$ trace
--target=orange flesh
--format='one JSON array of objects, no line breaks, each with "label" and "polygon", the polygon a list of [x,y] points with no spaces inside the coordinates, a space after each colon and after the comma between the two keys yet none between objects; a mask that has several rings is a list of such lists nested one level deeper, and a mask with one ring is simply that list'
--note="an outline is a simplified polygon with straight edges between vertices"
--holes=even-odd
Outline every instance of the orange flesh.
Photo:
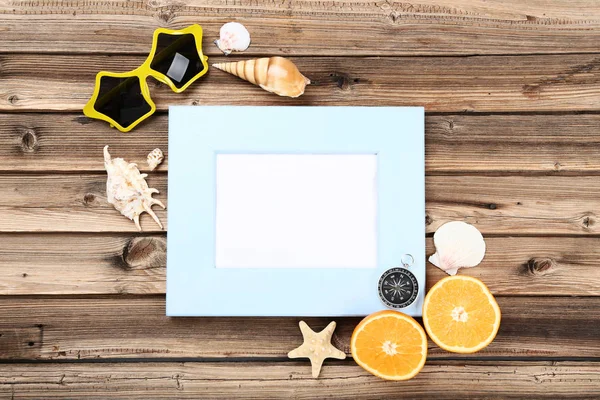
[{"label": "orange flesh", "polygon": [[459,279],[461,280],[448,281],[430,291],[424,312],[427,331],[435,342],[442,347],[474,349],[490,342],[496,334],[498,328],[500,315],[494,299],[483,285],[473,280]]},{"label": "orange flesh", "polygon": [[352,341],[352,350],[354,358],[360,365],[372,369],[370,372],[388,379],[393,379],[408,376],[413,376],[422,368],[427,350],[426,340],[421,327],[413,320],[408,320],[398,317],[396,312],[389,311],[375,314],[369,317],[358,326]]}]

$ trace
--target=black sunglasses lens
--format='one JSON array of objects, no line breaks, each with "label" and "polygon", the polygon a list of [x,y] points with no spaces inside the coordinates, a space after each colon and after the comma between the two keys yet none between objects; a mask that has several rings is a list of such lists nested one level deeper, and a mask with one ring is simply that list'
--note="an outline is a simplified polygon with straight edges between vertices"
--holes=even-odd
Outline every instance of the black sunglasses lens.
[{"label": "black sunglasses lens", "polygon": [[196,40],[193,34],[174,35],[162,33],[158,35],[156,51],[150,65],[152,69],[169,77],[177,88],[181,88],[199,73],[205,69],[196,46]]},{"label": "black sunglasses lens", "polygon": [[103,76],[100,80],[100,86],[98,95],[94,107],[97,111],[111,118],[124,128],[126,128],[133,123],[151,111],[151,107],[143,96],[139,78],[136,76],[121,78],[107,76]]}]

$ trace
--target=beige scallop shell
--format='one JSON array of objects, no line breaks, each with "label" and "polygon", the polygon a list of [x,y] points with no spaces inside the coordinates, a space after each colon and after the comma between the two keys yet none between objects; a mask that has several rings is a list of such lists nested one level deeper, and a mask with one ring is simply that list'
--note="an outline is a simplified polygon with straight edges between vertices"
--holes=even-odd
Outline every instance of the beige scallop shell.
[{"label": "beige scallop shell", "polygon": [[438,228],[433,237],[436,249],[436,253],[429,257],[429,261],[434,265],[443,270],[450,275],[455,275],[459,268],[467,268],[476,266],[483,260],[486,249],[486,245],[482,235],[474,226],[461,221],[454,221],[445,224]]}]

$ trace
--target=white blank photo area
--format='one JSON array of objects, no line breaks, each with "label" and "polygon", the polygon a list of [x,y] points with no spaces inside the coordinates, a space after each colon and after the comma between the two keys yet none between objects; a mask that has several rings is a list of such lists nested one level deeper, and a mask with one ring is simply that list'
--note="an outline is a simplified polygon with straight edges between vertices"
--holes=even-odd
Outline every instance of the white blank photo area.
[{"label": "white blank photo area", "polygon": [[375,268],[377,264],[377,156],[361,154],[218,154],[216,160],[216,268]]}]

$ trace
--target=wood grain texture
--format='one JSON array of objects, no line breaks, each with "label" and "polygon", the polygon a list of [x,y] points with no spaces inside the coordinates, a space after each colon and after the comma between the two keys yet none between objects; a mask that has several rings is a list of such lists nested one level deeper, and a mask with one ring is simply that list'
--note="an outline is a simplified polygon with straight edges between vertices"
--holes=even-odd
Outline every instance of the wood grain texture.
[{"label": "wood grain texture", "polygon": [[[213,69],[198,82],[181,94],[174,93],[165,85],[149,79],[152,96],[159,110],[166,110],[169,105],[292,105],[423,106],[431,112],[598,111],[600,107],[597,100],[600,94],[600,56],[589,54],[571,55],[503,56],[469,57],[297,57],[293,58],[301,71],[313,82],[302,97],[294,99],[277,96],[227,73]],[[125,71],[138,67],[145,59],[140,56],[7,54],[0,56],[0,112],[47,111],[80,111],[93,92],[94,78],[98,70]],[[223,61],[225,57],[212,57],[211,62]]]},{"label": "wood grain texture", "polygon": [[[53,360],[152,358],[210,358],[227,359],[243,357],[257,358],[285,358],[288,351],[300,345],[302,340],[298,325],[300,318],[170,318],[165,316],[165,296],[51,297],[4,297],[0,301],[0,359]],[[536,357],[550,360],[557,357],[600,359],[600,333],[596,325],[600,315],[600,297],[497,297],[502,313],[502,321],[499,332],[493,343],[476,355],[477,359],[495,359],[499,357]],[[335,318],[337,325],[332,344],[349,354],[350,335],[361,318]],[[474,357],[445,352],[429,341],[429,356],[434,359]],[[323,329],[331,318],[303,318],[313,329]]]},{"label": "wood grain texture", "polygon": [[[348,0],[0,0],[0,398],[600,398],[600,7],[595,0],[419,0],[418,2]],[[166,153],[167,161],[149,176],[149,184],[162,192],[155,196],[166,203],[168,170],[167,115],[168,105],[426,106],[427,233],[431,234],[445,221],[462,220],[475,224],[486,235],[487,258],[477,267],[459,272],[483,279],[497,297],[504,317],[496,340],[479,354],[459,355],[445,352],[429,342],[429,361],[421,374],[407,382],[386,382],[367,374],[350,360],[326,362],[320,380],[313,381],[307,360],[288,361],[285,354],[303,341],[298,328],[300,318],[166,318],[165,293],[166,236],[147,215],[141,219],[145,233],[137,233],[133,224],[106,203],[102,147],[108,143],[114,155],[137,163],[144,170],[146,153],[158,146]],[[141,65],[156,27],[181,28],[199,22],[204,27],[204,48],[212,63],[226,60],[212,43],[223,23],[236,19],[249,27],[253,41],[248,51],[227,60],[237,60],[275,54],[290,57],[314,83],[300,99],[283,99],[214,69],[182,95],[152,80],[147,83],[160,112],[130,134],[120,134],[105,123],[91,120],[80,113],[93,90],[94,75],[100,70],[127,71]],[[339,318],[333,342],[348,354],[350,335],[360,318]],[[426,268],[428,287],[446,275],[431,265]],[[313,329],[323,328],[330,318],[307,318]],[[155,210],[167,227],[166,211]],[[427,237],[427,256],[436,250]]]},{"label": "wood grain texture", "polygon": [[574,177],[554,176],[499,176],[491,177],[475,175],[471,176],[426,176],[426,188],[427,232],[434,232],[444,223],[455,220],[461,220],[473,224],[483,233],[508,234],[518,233],[539,235],[566,234],[583,235],[599,233],[597,214],[600,204],[596,204],[600,194],[597,177],[578,176]]},{"label": "wood grain texture", "polygon": [[[46,398],[91,398],[95,399],[116,398],[132,399],[187,398],[224,398],[263,399],[292,398],[296,399],[337,398],[393,399],[398,398],[450,399],[491,398],[576,398],[600,396],[600,367],[599,363],[537,362],[496,363],[474,362],[465,363],[433,362],[426,364],[422,372],[410,381],[400,382],[385,381],[375,377],[350,362],[326,362],[318,380],[310,376],[310,368],[304,363],[295,361],[282,363],[160,363],[42,364],[18,364],[0,365],[0,396],[13,399]],[[471,386],[465,382],[478,382]]]},{"label": "wood grain texture", "polygon": [[35,294],[165,294],[166,253],[166,237],[162,235],[118,235],[72,234],[0,234],[0,295]]},{"label": "wood grain texture", "polygon": [[[17,232],[40,231],[66,232],[71,231],[94,232],[119,231],[138,232],[134,223],[119,213],[106,199],[106,174],[82,175],[61,175],[57,174],[41,175],[0,175],[0,181],[7,183],[3,188],[0,182],[0,197],[6,196],[5,200],[0,200],[0,231],[12,231]],[[167,181],[165,174],[156,173],[147,178],[149,186],[157,189],[162,193],[153,195],[168,206],[166,193]],[[161,232],[160,228],[149,215],[143,214],[141,218],[142,230],[149,232]],[[167,211],[157,206],[153,209],[166,228]],[[118,153],[112,152],[113,157],[118,157]]]},{"label": "wood grain texture", "polygon": [[245,54],[344,55],[373,55],[506,54],[541,53],[598,52],[597,44],[600,39],[600,9],[593,0],[574,0],[566,2],[536,0],[532,1],[420,0],[416,2],[378,1],[311,1],[307,0],[261,1],[194,0],[174,1],[169,0],[135,1],[116,0],[97,2],[70,0],[1,0],[0,5],[0,23],[3,39],[0,45],[0,52],[138,53],[148,54],[152,33],[157,27],[180,28],[199,22],[204,28],[204,50],[209,55],[219,53],[212,41],[216,39],[221,25],[232,20],[243,22],[251,32],[252,44]]},{"label": "wood grain texture", "polygon": [[[438,176],[426,176],[427,232],[432,233],[443,223],[455,220],[463,220],[475,225],[485,234],[517,235],[521,234],[542,235],[591,235],[599,233],[598,214],[600,207],[600,182],[596,176],[497,176],[491,177],[478,175],[462,176]],[[101,173],[79,175],[67,174],[10,174],[0,175],[0,232],[136,232],[135,224],[119,214],[107,201],[105,191],[106,175]],[[161,193],[155,196],[168,206],[166,174],[154,173],[148,179],[149,185],[158,189]],[[142,216],[142,226],[145,232],[162,232],[147,214]],[[167,211],[156,207],[158,216],[167,227]],[[119,156],[118,151],[114,151],[113,156]]]},{"label": "wood grain texture", "polygon": [[[0,234],[0,295],[37,295],[132,294],[165,294],[166,239],[163,235],[95,234],[66,234]],[[580,296],[600,296],[600,270],[597,266],[597,261],[600,257],[600,237],[490,237],[486,239],[487,251],[483,262],[475,268],[461,270],[461,274],[473,276],[483,280],[495,295]],[[428,263],[427,268],[428,289],[446,274]],[[435,252],[432,239],[427,239],[427,256]]]},{"label": "wood grain texture", "polygon": [[[564,115],[545,114],[521,115],[449,114],[445,115],[426,115],[426,172],[431,173],[468,173],[491,172],[530,173],[600,173],[600,160],[597,149],[600,142],[600,114]],[[40,172],[105,171],[101,154],[103,146],[110,143],[112,151],[129,161],[138,163],[139,168],[147,171],[146,154],[155,147],[161,148],[166,156],[164,163],[158,167],[158,171],[166,171],[168,167],[168,115],[156,114],[149,123],[143,124],[130,133],[122,134],[103,122],[89,119],[80,114],[14,113],[0,115],[0,152],[3,156],[0,172],[36,171]]]}]

